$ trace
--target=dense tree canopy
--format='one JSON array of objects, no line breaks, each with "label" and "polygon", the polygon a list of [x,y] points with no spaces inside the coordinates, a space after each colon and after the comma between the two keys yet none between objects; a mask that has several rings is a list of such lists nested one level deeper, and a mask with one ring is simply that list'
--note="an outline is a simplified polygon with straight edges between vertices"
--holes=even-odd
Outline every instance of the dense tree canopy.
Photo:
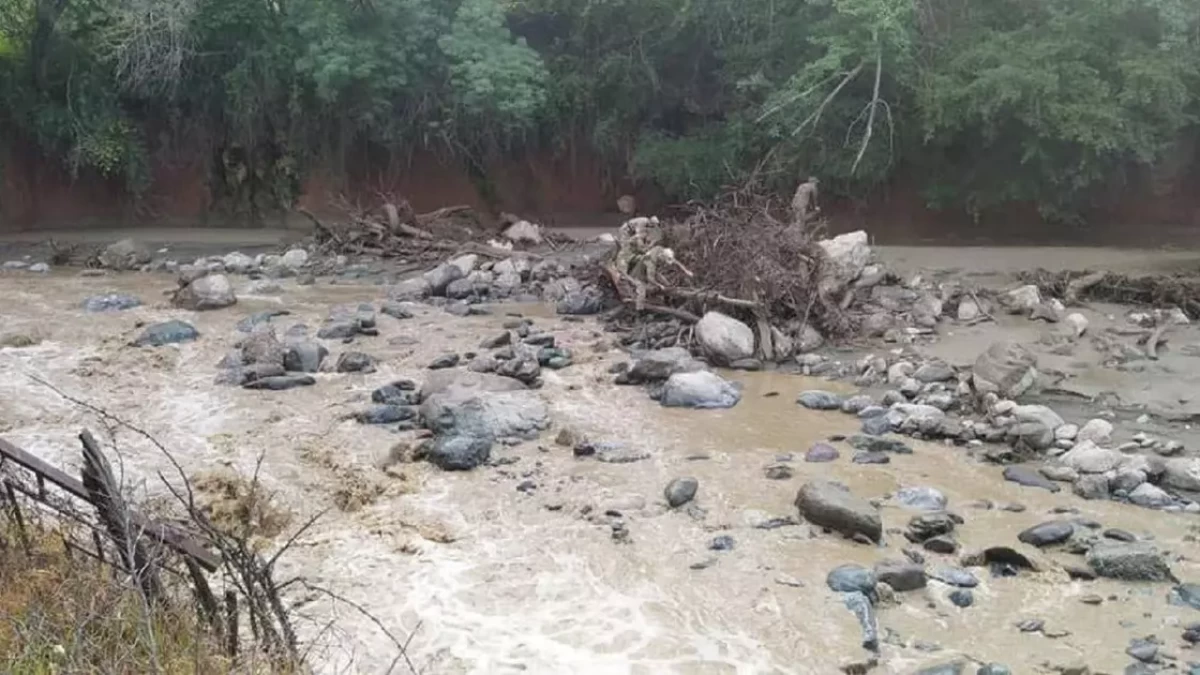
[{"label": "dense tree canopy", "polygon": [[588,144],[620,173],[655,182],[675,198],[704,198],[754,173],[785,190],[802,175],[817,174],[838,194],[859,195],[902,174],[922,189],[929,204],[979,213],[1014,202],[1036,203],[1048,216],[1073,217],[1101,189],[1158,160],[1194,128],[1200,91],[1200,15],[1190,0],[428,0],[0,0],[0,125],[78,170],[84,167],[121,178],[134,194],[147,186],[149,159],[163,148],[182,144],[205,151],[212,189],[227,207],[256,216],[290,205],[304,172],[317,161],[337,168],[353,147],[400,154],[425,147],[479,168],[501,154]]}]

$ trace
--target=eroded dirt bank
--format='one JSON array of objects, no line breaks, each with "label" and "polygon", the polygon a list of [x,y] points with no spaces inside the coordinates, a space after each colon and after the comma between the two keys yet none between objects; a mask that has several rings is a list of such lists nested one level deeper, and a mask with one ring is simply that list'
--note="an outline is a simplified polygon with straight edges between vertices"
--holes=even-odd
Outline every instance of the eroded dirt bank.
[{"label": "eroded dirt bank", "polygon": [[[901,487],[934,487],[948,498],[948,509],[963,518],[955,532],[962,553],[991,546],[1018,546],[1017,533],[1049,519],[1086,519],[1154,541],[1181,581],[1197,580],[1192,513],[1170,513],[1016,485],[967,448],[919,441],[886,464],[854,464],[849,446],[833,440],[840,458],[827,464],[804,461],[812,445],[859,431],[859,420],[841,413],[808,411],[794,403],[802,390],[858,391],[848,384],[785,373],[722,373],[744,385],[740,404],[728,410],[663,409],[643,388],[615,386],[608,368],[629,358],[594,321],[565,321],[540,305],[494,305],[490,315],[455,316],[438,307],[420,306],[408,320],[377,316],[378,336],[325,341],[333,362],[342,351],[362,351],[378,360],[375,373],[317,372],[315,386],[259,392],[215,383],[217,364],[243,337],[236,324],[255,312],[280,308],[292,312],[271,321],[281,333],[296,322],[318,328],[336,305],[366,302],[377,308],[388,294],[369,277],[349,283],[278,281],[275,289],[232,276],[240,300],[233,307],[200,313],[173,308],[161,292],[175,285],[169,275],[136,273],[86,277],[68,269],[43,275],[9,271],[0,280],[3,333],[30,336],[36,345],[0,348],[0,422],[6,438],[75,471],[74,433],[96,420],[31,379],[35,377],[136,422],[173,449],[190,474],[227,466],[249,475],[262,455],[261,477],[296,521],[330,509],[285,561],[284,577],[299,573],[362,605],[399,636],[414,632],[411,655],[423,673],[826,673],[869,660],[858,623],[825,581],[835,566],[903,559],[904,531],[916,512],[892,497]],[[1131,639],[1155,635],[1162,643],[1157,669],[1197,660],[1179,637],[1197,610],[1167,603],[1168,583],[1072,579],[1062,566],[1079,566],[1080,556],[1050,547],[1035,553],[1042,571],[999,577],[974,567],[973,604],[961,609],[948,598],[956,588],[936,580],[877,606],[882,637],[876,672],[905,674],[967,656],[976,663],[1001,662],[1015,672],[1122,672],[1133,659],[1125,651]],[[513,318],[518,311],[574,354],[571,367],[545,372],[537,396],[549,406],[551,427],[535,440],[495,448],[489,465],[454,474],[417,462],[381,468],[394,445],[413,435],[344,418],[368,405],[372,390],[400,379],[426,380],[430,363],[443,354],[474,352]],[[396,654],[371,621],[326,601],[298,596],[304,639],[314,641],[324,672],[384,672]],[[883,546],[858,544],[800,521],[793,503],[800,484],[817,479],[838,480],[862,498],[878,500],[885,533]],[[1131,399],[1148,398],[1187,408],[1170,387],[1188,387],[1197,370],[1176,349],[1158,372],[1130,372],[1104,385]],[[1035,344],[1038,327],[1024,319],[1003,318],[999,324],[952,329],[927,351],[952,363],[969,363],[997,332]],[[168,467],[165,458],[129,433],[117,432],[126,479],[135,490],[162,496],[156,473]],[[185,319],[201,332],[196,341],[154,348],[129,347],[146,323]],[[619,443],[634,461],[609,463],[555,443],[556,432],[566,428],[600,442]],[[85,313],[83,299],[105,292],[129,292],[146,304],[121,312]],[[696,477],[700,488],[690,506],[671,510],[664,501],[663,487],[678,476]],[[1077,351],[1045,370],[1099,373],[1092,355]],[[930,571],[959,565],[959,556],[922,552]],[[1096,331],[1124,310],[1100,306],[1088,313]],[[1156,431],[1186,438],[1186,429],[1159,421]],[[1024,633],[1016,624],[1033,618],[1045,629]],[[1079,406],[1081,419],[1099,411]]]}]

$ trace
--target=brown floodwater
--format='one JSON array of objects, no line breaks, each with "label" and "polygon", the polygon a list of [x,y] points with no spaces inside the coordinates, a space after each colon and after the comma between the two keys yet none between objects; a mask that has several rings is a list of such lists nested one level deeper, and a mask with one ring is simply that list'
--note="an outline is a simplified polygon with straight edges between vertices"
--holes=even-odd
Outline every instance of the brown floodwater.
[{"label": "brown floodwater", "polygon": [[[163,295],[170,277],[143,274],[85,278],[67,272],[44,276],[8,272],[0,276],[0,334],[24,333],[41,341],[30,348],[0,348],[0,430],[6,438],[74,472],[80,463],[75,436],[84,425],[100,431],[97,419],[36,382],[35,377],[135,422],[166,443],[191,475],[226,466],[250,475],[262,456],[261,479],[298,521],[330,508],[284,559],[281,577],[300,574],[363,606],[402,640],[412,636],[411,657],[423,673],[743,674],[828,673],[866,657],[857,621],[823,582],[831,567],[902,557],[902,529],[913,514],[886,499],[902,486],[934,486],[965,521],[957,533],[965,551],[995,545],[1017,546],[1016,534],[1061,507],[1153,540],[1172,555],[1174,572],[1183,580],[1199,579],[1191,533],[1196,516],[1168,514],[1019,487],[1001,480],[999,467],[977,462],[957,447],[915,442],[915,452],[884,465],[852,465],[850,448],[838,442],[840,461],[807,465],[801,455],[815,442],[857,429],[853,417],[803,410],[793,402],[807,388],[845,389],[816,379],[766,373],[729,375],[746,385],[741,405],[726,411],[663,410],[640,389],[613,386],[605,369],[625,357],[595,325],[561,322],[540,310],[536,321],[576,353],[576,366],[547,374],[540,394],[550,406],[555,425],[541,440],[495,451],[515,464],[447,475],[421,465],[401,466],[402,477],[376,468],[402,435],[342,419],[368,399],[371,389],[402,376],[420,379],[429,360],[446,351],[470,352],[515,309],[501,306],[492,316],[458,318],[431,307],[407,322],[379,316],[381,335],[353,345],[380,358],[380,371],[369,375],[319,374],[317,386],[284,392],[247,391],[213,384],[217,362],[239,339],[234,324],[253,310],[287,307],[294,315],[275,320],[282,329],[297,320],[315,328],[335,303],[383,300],[384,288],[372,286],[298,286],[287,280],[278,294],[243,297],[235,308],[199,314],[170,308]],[[1131,659],[1123,653],[1131,637],[1159,636],[1167,653],[1190,660],[1178,637],[1197,612],[1166,604],[1167,585],[1071,581],[1060,567],[1080,558],[1050,551],[1041,572],[996,579],[979,567],[974,607],[959,609],[946,600],[949,588],[935,581],[878,612],[885,640],[876,673],[902,674],[962,656],[1005,663],[1016,673],[1042,673],[1042,665],[1084,661],[1096,672],[1120,672]],[[396,653],[390,641],[369,619],[326,599],[291,596],[320,672],[385,673]],[[792,501],[805,479],[839,479],[861,496],[882,499],[886,547],[863,546],[798,525],[769,530],[753,527],[769,516],[796,516]],[[156,475],[169,466],[161,454],[129,432],[117,431],[121,470],[131,492],[154,497],[165,493]],[[648,452],[649,458],[627,465],[578,460],[552,440],[563,426]],[[127,347],[139,324],[172,318],[191,320],[203,335],[196,343],[152,349]],[[147,304],[126,312],[89,316],[79,308],[85,296],[113,290],[136,293]],[[677,476],[694,476],[701,482],[695,509],[667,510],[661,490]],[[763,471],[783,455],[795,455],[791,480],[767,480]],[[630,534],[628,543],[614,542],[604,510],[620,511]],[[1018,620],[1040,618],[1057,638],[1017,630]],[[1025,512],[975,508],[978,500],[1025,505]],[[718,534],[734,537],[733,550],[710,552],[707,544]],[[931,567],[956,563],[953,557],[927,553]],[[417,338],[416,346],[392,344],[399,335]],[[1098,607],[1080,601],[1090,594],[1105,598]],[[516,488],[527,479],[538,486],[527,493]],[[334,356],[348,346],[329,344]]]}]

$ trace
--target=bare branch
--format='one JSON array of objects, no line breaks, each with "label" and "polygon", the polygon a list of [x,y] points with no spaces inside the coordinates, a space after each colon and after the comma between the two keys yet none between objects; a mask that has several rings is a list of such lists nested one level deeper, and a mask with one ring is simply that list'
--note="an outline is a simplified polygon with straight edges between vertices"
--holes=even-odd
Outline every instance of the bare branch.
[{"label": "bare branch", "polygon": [[851,174],[855,174],[873,135],[873,128],[877,110],[881,101],[879,95],[881,83],[882,63],[882,47],[877,44],[874,83],[872,98],[868,105],[870,110],[866,128],[857,154],[851,169]]}]

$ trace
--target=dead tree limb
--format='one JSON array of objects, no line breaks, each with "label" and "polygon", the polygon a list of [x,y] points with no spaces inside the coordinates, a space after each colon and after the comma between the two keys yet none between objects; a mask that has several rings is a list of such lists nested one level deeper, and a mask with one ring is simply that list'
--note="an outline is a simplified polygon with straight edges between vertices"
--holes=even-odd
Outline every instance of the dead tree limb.
[{"label": "dead tree limb", "polygon": [[882,63],[882,46],[878,44],[878,37],[877,40],[875,71],[872,99],[868,104],[870,110],[863,137],[851,170],[852,175],[855,174],[871,140],[877,110],[881,102],[879,95],[881,83]]}]

